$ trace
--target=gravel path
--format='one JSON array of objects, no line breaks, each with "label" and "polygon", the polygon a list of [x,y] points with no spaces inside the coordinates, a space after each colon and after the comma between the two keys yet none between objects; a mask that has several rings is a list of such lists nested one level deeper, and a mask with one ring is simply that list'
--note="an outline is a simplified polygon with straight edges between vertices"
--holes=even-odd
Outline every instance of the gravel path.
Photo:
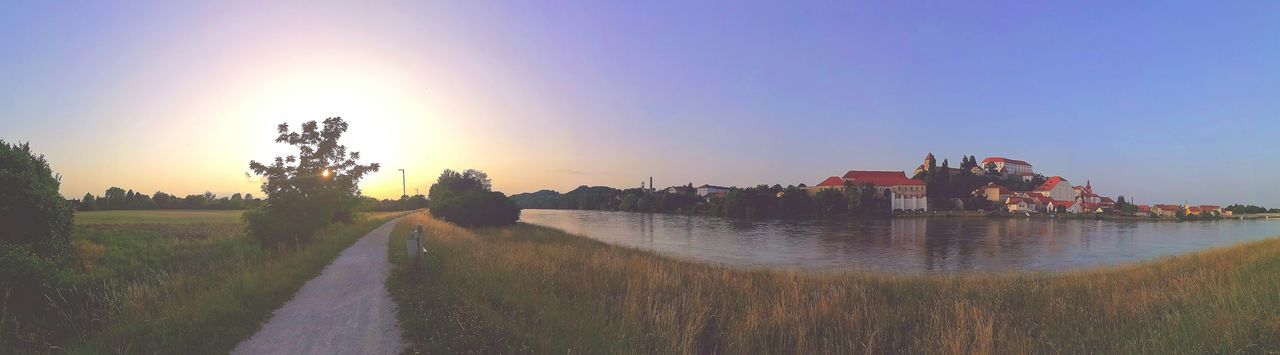
[{"label": "gravel path", "polygon": [[306,283],[293,299],[275,311],[269,322],[253,336],[237,345],[231,354],[399,354],[404,347],[395,317],[395,305],[384,285],[392,264],[387,259],[389,235],[399,218],[384,224],[366,235],[341,253],[320,275]]}]

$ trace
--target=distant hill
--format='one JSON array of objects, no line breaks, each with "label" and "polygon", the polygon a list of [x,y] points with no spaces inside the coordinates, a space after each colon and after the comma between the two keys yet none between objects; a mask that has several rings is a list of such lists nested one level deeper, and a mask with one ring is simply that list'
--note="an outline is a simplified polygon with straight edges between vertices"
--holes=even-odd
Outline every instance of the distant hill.
[{"label": "distant hill", "polygon": [[521,209],[554,209],[561,208],[560,203],[562,196],[559,192],[551,190],[540,190],[540,191],[529,193],[521,193],[510,196],[510,199],[516,203]]},{"label": "distant hill", "polygon": [[563,194],[550,190],[543,190],[531,193],[516,194],[510,197],[520,208],[538,209],[569,209],[592,210],[616,210],[621,199],[622,190],[605,186],[587,186],[583,185],[569,192]]}]

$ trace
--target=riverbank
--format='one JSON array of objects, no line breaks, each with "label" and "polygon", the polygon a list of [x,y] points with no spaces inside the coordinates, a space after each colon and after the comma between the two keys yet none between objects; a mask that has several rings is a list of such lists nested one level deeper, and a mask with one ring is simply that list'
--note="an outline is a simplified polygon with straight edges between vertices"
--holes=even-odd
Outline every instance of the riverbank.
[{"label": "riverbank", "polygon": [[[767,352],[1221,352],[1280,350],[1280,260],[1280,237],[1133,265],[1050,274],[1028,273],[927,276],[855,272],[825,273],[740,269],[671,259],[649,252],[613,246],[548,228],[524,224],[506,227],[471,230],[457,228],[420,213],[405,219],[392,235],[391,257],[396,266],[387,284],[399,306],[400,325],[417,351],[425,352]],[[427,257],[405,261],[403,242],[410,227],[418,223],[426,228]]]}]

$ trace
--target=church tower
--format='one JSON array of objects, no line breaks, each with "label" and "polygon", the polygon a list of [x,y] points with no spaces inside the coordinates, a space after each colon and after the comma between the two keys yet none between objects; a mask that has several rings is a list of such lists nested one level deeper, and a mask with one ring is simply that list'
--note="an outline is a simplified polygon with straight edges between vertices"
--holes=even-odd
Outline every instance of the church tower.
[{"label": "church tower", "polygon": [[923,163],[924,171],[930,171],[932,166],[936,166],[936,161],[934,156],[930,151],[925,158]]}]

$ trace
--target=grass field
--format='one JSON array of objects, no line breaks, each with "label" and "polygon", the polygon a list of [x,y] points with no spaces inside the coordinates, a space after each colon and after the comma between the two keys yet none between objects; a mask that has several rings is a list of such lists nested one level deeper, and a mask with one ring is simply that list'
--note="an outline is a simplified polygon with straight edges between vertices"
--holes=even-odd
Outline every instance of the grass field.
[{"label": "grass field", "polygon": [[82,309],[67,309],[72,330],[70,339],[37,339],[46,344],[34,346],[31,350],[45,348],[76,353],[225,353],[243,338],[253,334],[273,310],[286,301],[308,280],[315,276],[340,252],[365,233],[392,217],[395,213],[366,214],[358,224],[333,226],[309,246],[272,255],[244,233],[241,211],[100,211],[77,213],[73,237],[75,276],[79,285],[91,293],[91,302]]},{"label": "grass field", "polygon": [[[914,276],[852,272],[825,274],[787,271],[743,270],[666,258],[648,252],[612,246],[552,229],[529,225],[470,230],[457,228],[419,213],[405,219],[393,234],[391,256],[397,265],[387,285],[398,303],[402,328],[417,352],[696,353],[1227,353],[1280,352],[1280,238],[1137,264],[1054,274]],[[406,261],[403,242],[412,224],[426,227],[427,257]]]}]

